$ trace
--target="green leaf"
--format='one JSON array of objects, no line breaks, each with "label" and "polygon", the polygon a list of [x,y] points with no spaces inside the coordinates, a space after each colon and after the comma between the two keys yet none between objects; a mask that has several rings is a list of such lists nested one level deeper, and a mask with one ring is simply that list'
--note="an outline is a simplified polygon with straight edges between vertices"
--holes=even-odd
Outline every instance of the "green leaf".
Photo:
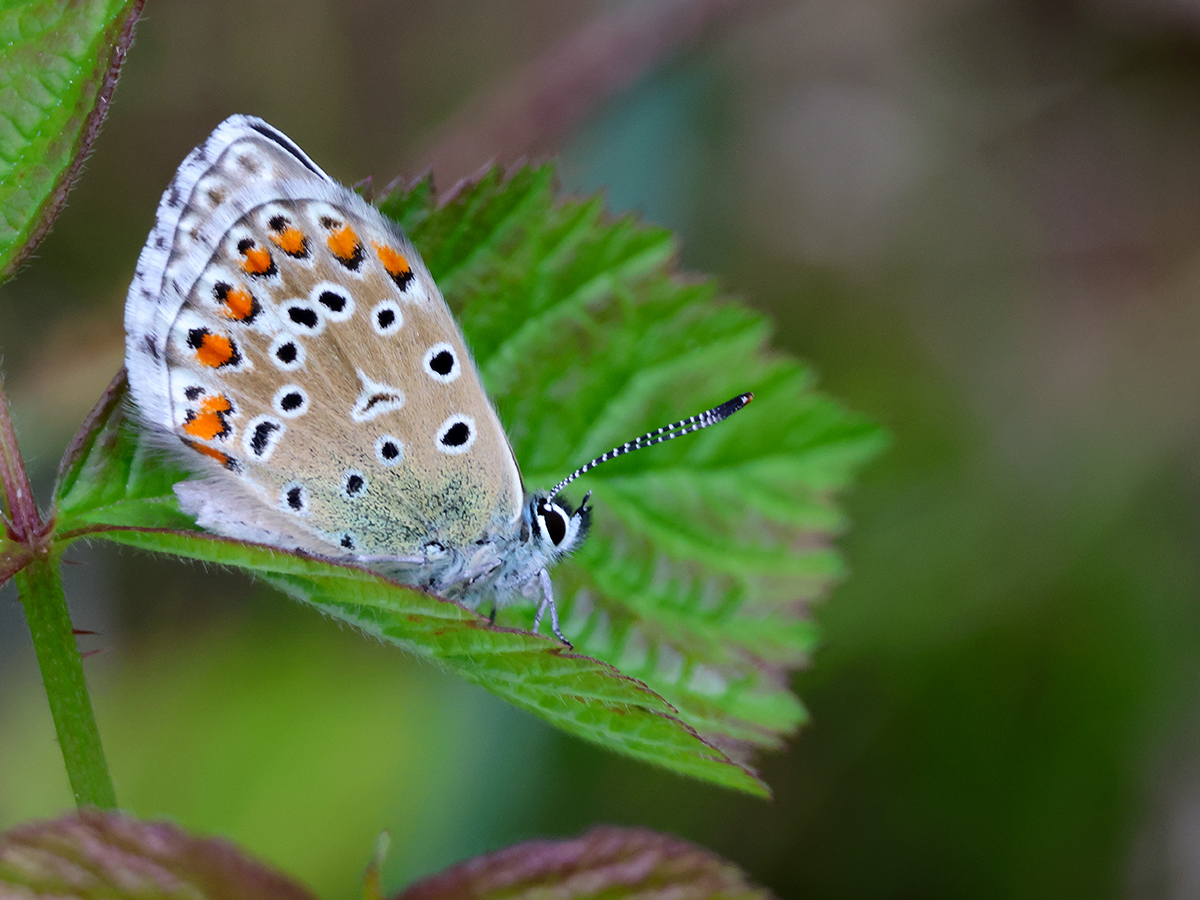
[{"label": "green leaf", "polygon": [[683,278],[674,270],[675,246],[668,233],[626,219],[609,221],[598,200],[558,202],[549,166],[488,173],[440,207],[428,181],[391,195],[382,207],[408,230],[458,315],[532,488],[549,486],[583,462],[649,429],[751,390],[758,399],[725,424],[609,463],[583,479],[595,493],[595,525],[583,550],[553,573],[564,630],[582,652],[571,653],[550,639],[529,635],[533,608],[505,608],[496,629],[478,615],[359,570],[189,532],[194,526],[179,510],[170,486],[181,477],[123,421],[117,384],[106,395],[64,461],[56,494],[59,539],[95,534],[151,549],[244,567],[330,614],[444,664],[476,683],[580,737],[680,772],[756,793],[767,790],[741,763],[754,747],[775,746],[804,719],[804,709],[787,688],[788,672],[804,663],[815,639],[804,610],[842,574],[830,538],[845,526],[833,496],[882,444],[880,431],[813,390],[813,376],[803,365],[768,350],[769,327],[759,315],[723,297],[711,282]]},{"label": "green leaf", "polygon": [[50,228],[102,122],[144,0],[85,0],[69,4],[56,0],[3,0],[0,4],[0,281],[11,276]]},{"label": "green leaf", "polygon": [[[814,376],[804,365],[768,350],[769,326],[760,315],[719,294],[714,282],[683,278],[673,266],[678,251],[669,233],[626,218],[607,219],[600,199],[557,202],[551,166],[520,168],[506,177],[494,169],[441,207],[432,207],[427,182],[393,194],[381,207],[406,228],[458,316],[531,488],[548,487],[582,463],[645,431],[750,390],[757,399],[724,425],[608,463],[584,478],[596,506],[592,534],[573,560],[554,571],[554,582],[566,632],[578,648],[642,681],[673,704],[703,736],[741,758],[753,745],[772,746],[804,720],[804,709],[786,688],[787,671],[803,664],[816,638],[803,612],[807,602],[822,596],[843,572],[830,538],[846,526],[833,497],[885,442],[879,429],[813,390]],[[523,628],[532,624],[532,610],[505,611]]]},{"label": "green leaf", "polygon": [[769,900],[771,893],[751,885],[738,867],[704,849],[674,837],[643,829],[600,827],[576,839],[559,841],[528,841],[463,863],[414,884],[395,900],[518,900],[551,897],[566,900],[637,898],[641,900]]},{"label": "green leaf", "polygon": [[183,476],[146,445],[124,417],[124,381],[120,377],[111,384],[65,458],[56,492],[58,541],[90,536],[201,561],[242,567],[293,596],[382,639],[442,664],[466,679],[580,737],[679,772],[757,794],[765,794],[767,787],[679,719],[672,707],[643,684],[594,659],[567,651],[557,640],[519,630],[492,627],[487,619],[454,603],[394,583],[374,573],[257,545],[190,531],[195,525],[178,509],[171,485]]}]

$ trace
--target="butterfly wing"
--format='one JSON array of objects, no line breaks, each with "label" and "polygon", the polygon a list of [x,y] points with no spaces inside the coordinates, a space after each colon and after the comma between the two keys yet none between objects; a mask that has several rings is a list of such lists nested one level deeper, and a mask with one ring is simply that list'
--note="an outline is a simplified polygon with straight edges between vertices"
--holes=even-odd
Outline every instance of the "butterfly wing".
[{"label": "butterfly wing", "polygon": [[184,161],[160,204],[157,221],[141,257],[126,306],[127,364],[132,392],[142,417],[202,477],[176,487],[182,502],[202,526],[224,534],[332,555],[414,556],[429,542],[463,548],[491,529],[508,527],[519,517],[524,488],[506,436],[480,382],[458,328],[420,257],[401,232],[355,194],[334,182],[286,137],[257,118],[238,116],[227,120]]}]

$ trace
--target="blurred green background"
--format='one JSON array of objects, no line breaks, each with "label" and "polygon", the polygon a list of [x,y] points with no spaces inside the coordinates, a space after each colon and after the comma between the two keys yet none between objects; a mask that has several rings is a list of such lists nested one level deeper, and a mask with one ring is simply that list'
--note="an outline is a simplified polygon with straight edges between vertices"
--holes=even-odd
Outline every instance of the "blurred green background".
[{"label": "blurred green background", "polygon": [[[787,749],[759,760],[777,798],[768,804],[681,779],[589,748],[447,676],[313,614],[238,576],[101,545],[77,548],[66,576],[76,626],[101,633],[84,640],[101,729],[121,803],[137,813],[232,837],[332,899],[355,897],[378,831],[393,835],[385,876],[391,888],[458,859],[532,836],[570,836],[599,821],[667,829],[724,853],[783,897],[1200,897],[1200,61],[1200,6],[1175,0],[912,3],[872,0],[735,3],[681,3],[707,23],[581,118],[521,149],[559,156],[567,189],[606,191],[612,207],[677,229],[685,267],[710,274],[777,320],[777,346],[814,362],[828,391],[887,426],[895,442],[847,499],[854,529],[841,541],[852,575],[816,610],[824,645],[796,683],[813,720]],[[416,173],[432,160],[444,187],[514,144],[450,144],[524,84],[517,75],[610,15],[633,22],[666,2],[634,3],[149,0],[107,123],[57,228],[17,279],[0,290],[0,350],[21,438],[45,497],[61,449],[121,362],[123,296],[162,190],[185,153],[233,111],[265,116],[343,182]],[[68,809],[70,797],[15,591],[0,590],[0,827]]]}]

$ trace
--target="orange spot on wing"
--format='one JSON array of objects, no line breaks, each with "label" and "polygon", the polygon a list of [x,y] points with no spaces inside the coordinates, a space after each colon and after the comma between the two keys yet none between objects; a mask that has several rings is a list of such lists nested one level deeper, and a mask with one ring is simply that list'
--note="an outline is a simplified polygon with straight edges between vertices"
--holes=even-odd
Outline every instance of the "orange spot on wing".
[{"label": "orange spot on wing", "polygon": [[402,277],[410,272],[411,268],[407,258],[390,246],[373,243],[374,248],[388,273],[394,278]]},{"label": "orange spot on wing", "polygon": [[360,251],[360,247],[358,237],[354,230],[348,225],[344,225],[339,229],[331,233],[327,239],[327,243],[330,249],[340,260],[352,260]]},{"label": "orange spot on wing", "polygon": [[217,414],[213,413],[202,413],[184,424],[182,429],[188,434],[202,440],[211,440],[225,432],[226,427]]},{"label": "orange spot on wing", "polygon": [[183,442],[192,449],[215,460],[227,468],[232,469],[236,467],[236,463],[233,458],[219,450],[200,444],[190,441]]},{"label": "orange spot on wing", "polygon": [[191,436],[204,440],[211,440],[228,432],[228,426],[224,419],[224,415],[232,409],[232,404],[225,395],[218,394],[207,398],[201,403],[199,411],[191,416],[182,426],[183,430]]},{"label": "orange spot on wing", "polygon": [[243,251],[243,260],[241,264],[242,269],[249,274],[260,275],[270,272],[273,268],[273,262],[268,249],[255,245]]},{"label": "orange spot on wing", "polygon": [[250,318],[254,311],[254,302],[252,296],[246,291],[238,289],[232,289],[225,293],[223,300],[224,307],[221,311],[225,317],[240,321]]},{"label": "orange spot on wing", "polygon": [[232,341],[224,336],[211,333],[204,333],[200,340],[200,344],[196,349],[196,358],[200,364],[213,368],[217,368],[230,362],[234,356],[234,347]]},{"label": "orange spot on wing", "polygon": [[201,412],[226,413],[232,409],[232,405],[228,398],[222,394],[217,394],[206,398],[201,405]]},{"label": "orange spot on wing", "polygon": [[306,239],[303,233],[297,228],[288,226],[281,231],[270,235],[270,239],[287,254],[296,257],[304,256],[306,252]]}]

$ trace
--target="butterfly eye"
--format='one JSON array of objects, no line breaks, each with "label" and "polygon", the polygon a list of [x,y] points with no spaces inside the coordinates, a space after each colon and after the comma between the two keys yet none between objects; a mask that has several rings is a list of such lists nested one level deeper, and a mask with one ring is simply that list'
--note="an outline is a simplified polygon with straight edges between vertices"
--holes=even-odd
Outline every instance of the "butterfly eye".
[{"label": "butterfly eye", "polygon": [[568,530],[567,515],[557,504],[543,502],[538,506],[538,520],[542,528],[555,546],[560,546],[565,538]]}]

